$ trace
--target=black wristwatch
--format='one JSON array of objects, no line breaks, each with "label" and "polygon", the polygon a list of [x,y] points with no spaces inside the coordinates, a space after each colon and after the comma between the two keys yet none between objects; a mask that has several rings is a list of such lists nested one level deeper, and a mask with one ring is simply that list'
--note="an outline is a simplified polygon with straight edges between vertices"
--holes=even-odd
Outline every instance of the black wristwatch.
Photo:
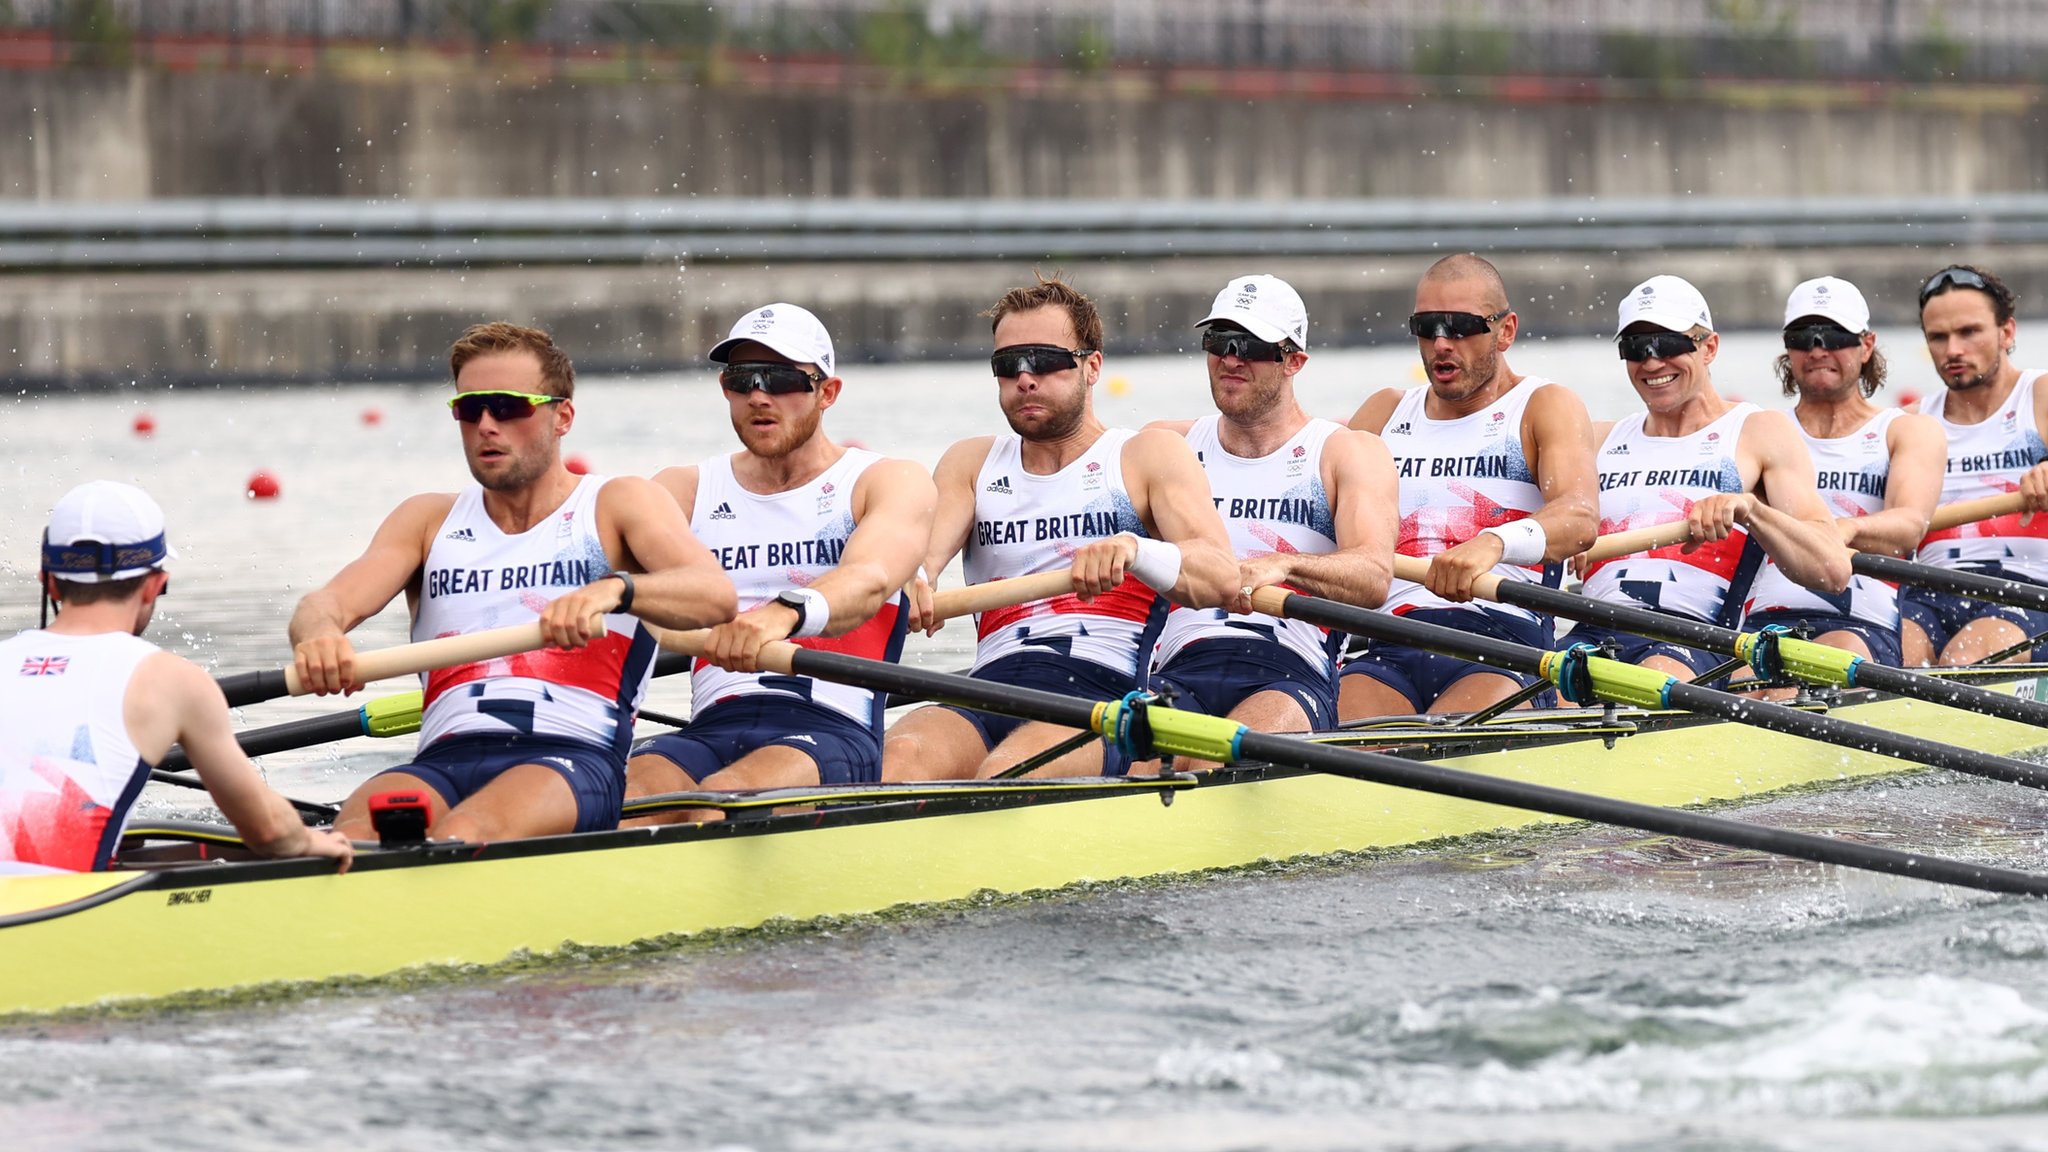
[{"label": "black wristwatch", "polygon": [[789,635],[796,636],[803,634],[808,621],[810,600],[794,589],[786,589],[776,594],[775,601],[796,610],[797,620]]},{"label": "black wristwatch", "polygon": [[625,613],[629,611],[633,602],[635,593],[635,587],[632,575],[622,570],[615,570],[607,574],[607,578],[619,578],[623,584],[623,590],[615,607],[612,611],[616,613]]}]

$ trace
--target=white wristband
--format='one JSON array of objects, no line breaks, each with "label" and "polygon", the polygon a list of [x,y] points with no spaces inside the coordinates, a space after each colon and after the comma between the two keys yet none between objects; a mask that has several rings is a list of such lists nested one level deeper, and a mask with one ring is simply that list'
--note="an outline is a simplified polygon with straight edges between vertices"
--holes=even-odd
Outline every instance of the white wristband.
[{"label": "white wristband", "polygon": [[1501,563],[1519,566],[1540,566],[1544,561],[1547,549],[1547,533],[1541,524],[1532,517],[1525,517],[1508,523],[1480,529],[1482,533],[1496,535],[1503,543]]},{"label": "white wristband", "polygon": [[1136,542],[1136,555],[1129,567],[1129,573],[1158,592],[1168,592],[1179,579],[1183,560],[1181,549],[1175,544],[1126,533]]},{"label": "white wristband", "polygon": [[826,597],[819,591],[809,588],[793,588],[779,594],[778,598],[786,603],[793,598],[802,602],[801,615],[796,629],[789,634],[790,639],[815,637],[823,634],[829,623],[831,610]]}]

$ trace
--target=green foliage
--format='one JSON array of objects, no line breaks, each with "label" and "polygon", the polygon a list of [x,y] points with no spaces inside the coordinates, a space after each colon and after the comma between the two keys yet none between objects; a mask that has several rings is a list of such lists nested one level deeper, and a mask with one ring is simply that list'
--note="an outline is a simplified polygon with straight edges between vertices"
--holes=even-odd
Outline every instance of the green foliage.
[{"label": "green foliage", "polygon": [[722,13],[710,4],[650,4],[637,0],[612,0],[599,9],[593,22],[596,27],[629,40],[670,48],[710,48],[723,43],[726,38],[726,26]]},{"label": "green foliage", "polygon": [[72,62],[89,66],[124,67],[130,62],[132,33],[122,21],[111,0],[66,0],[62,12],[63,30],[72,47]]},{"label": "green foliage", "polygon": [[1097,24],[1089,23],[1081,26],[1075,34],[1072,46],[1065,54],[1064,61],[1069,68],[1077,72],[1092,74],[1101,72],[1110,65],[1112,56],[1112,43],[1106,31]]},{"label": "green foliage", "polygon": [[553,5],[553,0],[452,0],[448,5],[448,19],[459,26],[458,31],[466,33],[478,40],[491,43],[527,40],[533,38]]},{"label": "green foliage", "polygon": [[1673,37],[1632,33],[1607,33],[1600,37],[1601,70],[1604,75],[1618,79],[1652,81],[1662,84],[1680,82],[1694,75],[1691,43]]},{"label": "green foliage", "polygon": [[1442,76],[1466,76],[1499,75],[1510,71],[1514,56],[1512,34],[1504,28],[1446,22],[1430,37],[1417,43],[1411,58],[1411,66],[1417,74]]},{"label": "green foliage", "polygon": [[1919,81],[1954,79],[1968,61],[1970,53],[1968,45],[1959,40],[1948,31],[1940,12],[1937,8],[1930,16],[1928,24],[1920,38],[1901,47],[1899,63],[1901,75],[1908,79]]},{"label": "green foliage", "polygon": [[892,6],[868,14],[860,21],[856,35],[859,56],[865,61],[888,69],[904,80],[924,78],[938,72],[978,69],[996,61],[983,45],[980,24],[964,19],[956,20],[942,31],[934,30],[928,21],[924,4],[911,0],[899,0]]}]

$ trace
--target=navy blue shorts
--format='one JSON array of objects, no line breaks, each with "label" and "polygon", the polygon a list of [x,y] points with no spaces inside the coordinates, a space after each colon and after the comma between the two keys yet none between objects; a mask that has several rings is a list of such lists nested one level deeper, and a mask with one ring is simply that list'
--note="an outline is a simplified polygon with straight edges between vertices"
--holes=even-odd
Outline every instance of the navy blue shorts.
[{"label": "navy blue shorts", "polygon": [[693,718],[684,729],[638,741],[631,755],[655,754],[671,761],[699,783],[747,754],[764,747],[783,746],[805,753],[818,768],[819,784],[831,786],[879,782],[881,770],[880,739],[872,727],[858,723],[837,710],[784,695],[753,694],[720,700]]},{"label": "navy blue shorts", "polygon": [[1795,611],[1770,611],[1748,615],[1742,627],[1753,632],[1772,625],[1791,627],[1805,626],[1811,638],[1817,638],[1832,632],[1847,632],[1859,637],[1869,650],[1874,663],[1897,667],[1901,662],[1900,634],[1898,628],[1885,629],[1868,621],[1848,616],[1828,613],[1803,614]]},{"label": "navy blue shorts", "polygon": [[[1937,657],[1945,646],[1968,624],[1978,619],[1991,618],[2004,620],[2016,625],[2028,638],[2048,633],[2048,612],[1991,603],[1915,585],[1903,585],[1898,594],[1902,619],[1914,622],[1927,634]],[[1957,565],[1955,570],[2031,584],[2039,583],[2013,574],[1997,563]],[[2048,646],[2035,648],[2029,659],[2042,660]]]},{"label": "navy blue shorts", "polygon": [[[1048,653],[1024,652],[1005,657],[971,673],[973,678],[1010,686],[1030,688],[1091,701],[1118,699],[1144,686],[1137,677],[1121,674],[1094,661]],[[980,734],[985,752],[992,749],[1028,721],[950,705],[940,705],[966,719]],[[1104,747],[1104,775],[1117,776],[1127,774],[1130,760],[1107,743]]]},{"label": "navy blue shorts", "polygon": [[384,770],[414,776],[435,790],[451,809],[508,770],[525,763],[546,766],[564,778],[574,793],[578,814],[576,833],[614,829],[621,819],[626,764],[612,748],[563,738],[531,735],[463,734],[440,739],[418,752],[415,761]]},{"label": "navy blue shorts", "polygon": [[[1506,676],[1523,687],[1536,683],[1537,677],[1402,644],[1372,641],[1364,652],[1343,666],[1339,676],[1365,675],[1398,691],[1416,712],[1424,712],[1453,685],[1467,676],[1482,673]],[[1483,609],[1439,609],[1421,609],[1401,614],[1402,619],[1423,622],[1542,649],[1551,647],[1553,631],[1548,619],[1531,620]]]},{"label": "navy blue shorts", "polygon": [[1625,632],[1615,631],[1596,624],[1581,623],[1564,639],[1567,644],[1613,645],[1614,659],[1624,663],[1637,664],[1652,656],[1661,656],[1677,661],[1691,670],[1690,678],[1696,678],[1730,659],[1716,653]]},{"label": "navy blue shorts", "polygon": [[1152,674],[1152,685],[1160,689],[1170,688],[1182,698],[1173,706],[1223,717],[1250,697],[1266,690],[1290,695],[1302,708],[1312,729],[1328,728],[1336,721],[1336,686],[1333,668],[1311,669],[1294,652],[1271,640],[1218,638],[1194,641]]}]

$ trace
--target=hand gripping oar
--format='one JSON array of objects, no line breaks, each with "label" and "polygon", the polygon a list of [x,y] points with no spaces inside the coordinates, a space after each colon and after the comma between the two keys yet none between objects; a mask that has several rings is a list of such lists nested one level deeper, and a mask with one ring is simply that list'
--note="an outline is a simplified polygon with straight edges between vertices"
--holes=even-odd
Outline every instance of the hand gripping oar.
[{"label": "hand gripping oar", "polygon": [[1744,698],[1685,683],[1664,673],[1600,657],[1588,646],[1550,651],[1268,587],[1255,590],[1251,603],[1256,610],[1391,642],[1428,649],[1551,681],[1568,701],[1586,704],[1597,698],[1649,709],[1677,708],[1897,759],[2039,788],[2048,788],[2048,769],[2011,758],[1913,737],[1760,700]]},{"label": "hand gripping oar", "polygon": [[[351,711],[293,721],[238,733],[235,738],[245,753],[251,757],[317,745],[357,736],[388,737],[417,732],[421,721],[422,693],[411,691],[368,702]],[[183,774],[191,769],[182,748],[174,746],[150,776],[153,781],[205,791],[206,785],[198,776]],[[339,810],[336,806],[286,797],[289,803],[302,814],[332,819]]]},{"label": "hand gripping oar", "polygon": [[[357,653],[354,658],[356,680],[366,684],[377,680],[417,674],[441,668],[499,658],[544,647],[539,622],[534,622]],[[282,697],[306,694],[294,665],[281,668],[223,676],[217,680],[232,708]]]},{"label": "hand gripping oar", "polygon": [[[1683,519],[1599,537],[1584,555],[1589,564],[1683,543],[1689,539],[1689,524]],[[1938,506],[1930,520],[1929,531],[1936,531],[2019,512],[2021,508],[2020,495],[2013,493]]]},{"label": "hand gripping oar", "polygon": [[[1798,858],[2007,894],[2048,895],[2048,877],[1760,826],[1694,812],[1642,804],[1442,767],[1382,754],[1252,731],[1234,721],[1143,703],[1138,693],[1119,701],[1093,701],[774,642],[760,651],[761,666],[777,673],[813,677],[1097,732],[1142,760],[1165,752],[1224,763],[1262,762],[1414,790]],[[664,647],[688,634],[665,634]]]},{"label": "hand gripping oar", "polygon": [[[1481,598],[1741,658],[1763,679],[1776,679],[1782,674],[1807,683],[1844,688],[1869,688],[2037,726],[2048,727],[2048,703],[2022,699],[1975,686],[1874,663],[1845,650],[1800,639],[1776,630],[1741,632],[1694,620],[1486,574],[1474,581],[1474,590]],[[1429,565],[1416,557],[1395,557],[1395,576],[1421,583]]]}]

